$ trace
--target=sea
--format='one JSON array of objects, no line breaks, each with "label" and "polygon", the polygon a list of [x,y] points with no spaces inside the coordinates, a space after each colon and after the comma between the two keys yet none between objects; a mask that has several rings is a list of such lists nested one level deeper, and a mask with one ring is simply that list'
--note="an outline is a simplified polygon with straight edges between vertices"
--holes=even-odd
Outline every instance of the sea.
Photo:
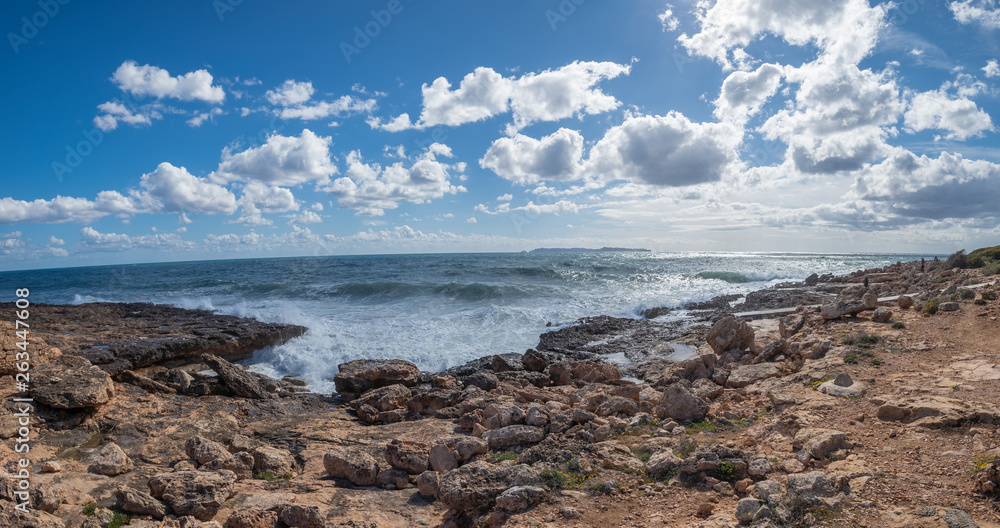
[{"label": "sea", "polygon": [[[306,326],[309,332],[284,344],[257,351],[246,363],[255,371],[277,377],[288,374],[306,379],[314,391],[329,392],[339,363],[360,358],[398,358],[414,362],[423,370],[437,372],[486,355],[524,351],[536,345],[540,334],[569,324],[581,317],[603,315],[638,318],[646,307],[676,307],[726,294],[743,294],[784,282],[801,280],[813,273],[842,274],[931,255],[666,252],[531,252],[519,253],[334,256],[138,264],[0,272],[0,298],[14,301],[14,289],[30,287],[32,302],[77,304],[100,301],[157,303]],[[685,310],[673,310],[664,319],[685,318]]]}]

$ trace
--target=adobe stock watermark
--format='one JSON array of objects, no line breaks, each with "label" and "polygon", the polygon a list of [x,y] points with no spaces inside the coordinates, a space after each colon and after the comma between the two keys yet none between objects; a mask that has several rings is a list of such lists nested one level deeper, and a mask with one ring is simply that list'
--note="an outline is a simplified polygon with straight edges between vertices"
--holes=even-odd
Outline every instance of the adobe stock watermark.
[{"label": "adobe stock watermark", "polygon": [[236,7],[240,6],[243,2],[243,0],[213,0],[212,6],[220,22],[224,22],[226,16],[230,13],[234,12]]},{"label": "adobe stock watermark", "polygon": [[370,20],[359,26],[354,26],[351,42],[341,41],[339,48],[346,62],[350,64],[355,56],[360,55],[364,49],[371,45],[372,41],[381,35],[383,31],[394,21],[396,17],[404,11],[402,0],[389,0],[384,9],[370,11]]},{"label": "adobe stock watermark", "polygon": [[51,20],[60,13],[61,7],[69,3],[71,0],[40,0],[36,3],[40,9],[30,16],[25,16],[21,18],[21,24],[20,33],[8,32],[7,35],[8,40],[15,54],[19,53],[21,47],[37,36],[41,29],[48,25]]},{"label": "adobe stock watermark", "polygon": [[[106,131],[96,126],[88,130],[84,129],[79,132],[83,138],[75,143],[68,144],[64,147],[65,155],[63,159],[52,161],[51,166],[54,175],[59,183],[63,182],[66,176],[70,174],[80,166],[86,158],[92,154],[105,138],[105,132],[110,132],[113,128]],[[130,112],[134,112],[139,106],[128,92],[124,92],[116,101],[125,106]]]},{"label": "adobe stock watermark", "polygon": [[905,0],[892,5],[889,18],[889,24],[899,27],[905,24],[910,20],[911,16],[917,13],[927,2],[927,0]]},{"label": "adobe stock watermark", "polygon": [[557,31],[559,25],[565,22],[578,11],[576,9],[588,0],[561,0],[557,5],[555,10],[550,9],[545,11],[544,15],[552,31]]}]

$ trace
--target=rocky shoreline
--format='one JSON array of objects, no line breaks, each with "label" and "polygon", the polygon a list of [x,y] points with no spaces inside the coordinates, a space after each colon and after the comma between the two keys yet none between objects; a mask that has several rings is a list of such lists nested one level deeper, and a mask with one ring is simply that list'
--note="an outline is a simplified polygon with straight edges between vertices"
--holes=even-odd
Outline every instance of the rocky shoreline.
[{"label": "rocky shoreline", "polygon": [[[998,450],[1000,410],[1000,332],[996,277],[984,277],[976,270],[920,269],[920,263],[902,263],[843,276],[818,276],[749,294],[741,302],[729,296],[685,308],[695,323],[654,319],[679,307],[662,307],[641,320],[595,316],[540,336],[539,344],[526,352],[492,355],[441,373],[424,372],[402,360],[362,360],[341,364],[334,395],[311,393],[297,378],[274,380],[231,363],[257,350],[304,334],[305,328],[147,304],[36,305],[32,313],[34,362],[30,513],[18,512],[15,398],[19,395],[12,375],[14,329],[4,326],[0,390],[7,412],[0,416],[0,525],[15,527],[119,528],[128,518],[128,526],[175,528],[279,528],[451,526],[895,526],[988,527],[1000,522]],[[733,316],[790,307],[788,315]]]}]

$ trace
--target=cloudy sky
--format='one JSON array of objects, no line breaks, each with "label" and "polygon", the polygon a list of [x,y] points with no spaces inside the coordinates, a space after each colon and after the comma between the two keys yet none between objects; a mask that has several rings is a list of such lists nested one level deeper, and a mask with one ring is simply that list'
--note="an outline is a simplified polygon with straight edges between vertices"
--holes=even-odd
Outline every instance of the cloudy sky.
[{"label": "cloudy sky", "polygon": [[542,246],[639,246],[659,250],[872,252],[945,252],[1000,243],[1000,157],[995,120],[1000,116],[1000,2],[993,0],[871,2],[864,0],[719,0],[683,1],[513,0],[502,2],[380,0],[374,1],[269,3],[235,0],[188,2],[82,2],[35,0],[2,2],[0,16],[7,47],[1,50],[4,155],[0,164],[0,269],[243,257],[418,252],[512,251]]}]

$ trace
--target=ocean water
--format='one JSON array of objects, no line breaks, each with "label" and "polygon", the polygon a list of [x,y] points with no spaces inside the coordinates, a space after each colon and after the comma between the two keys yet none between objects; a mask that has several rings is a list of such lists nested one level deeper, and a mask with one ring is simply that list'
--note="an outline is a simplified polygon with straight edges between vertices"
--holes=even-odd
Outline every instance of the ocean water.
[{"label": "ocean water", "polygon": [[[309,327],[307,334],[282,345],[258,351],[248,363],[254,370],[274,376],[292,374],[306,379],[314,391],[330,391],[338,363],[359,358],[399,358],[415,362],[422,370],[439,371],[488,354],[520,352],[537,344],[539,334],[586,316],[603,314],[636,318],[645,307],[674,307],[724,294],[745,293],[790,280],[801,280],[813,273],[843,273],[919,258],[915,255],[762,253],[630,253],[528,253],[348,256],[242,260],[107,266],[8,272],[0,273],[0,298],[13,301],[15,288],[30,287],[32,302],[77,304],[98,301],[162,303]],[[664,316],[668,318],[683,317],[683,311]]]}]

